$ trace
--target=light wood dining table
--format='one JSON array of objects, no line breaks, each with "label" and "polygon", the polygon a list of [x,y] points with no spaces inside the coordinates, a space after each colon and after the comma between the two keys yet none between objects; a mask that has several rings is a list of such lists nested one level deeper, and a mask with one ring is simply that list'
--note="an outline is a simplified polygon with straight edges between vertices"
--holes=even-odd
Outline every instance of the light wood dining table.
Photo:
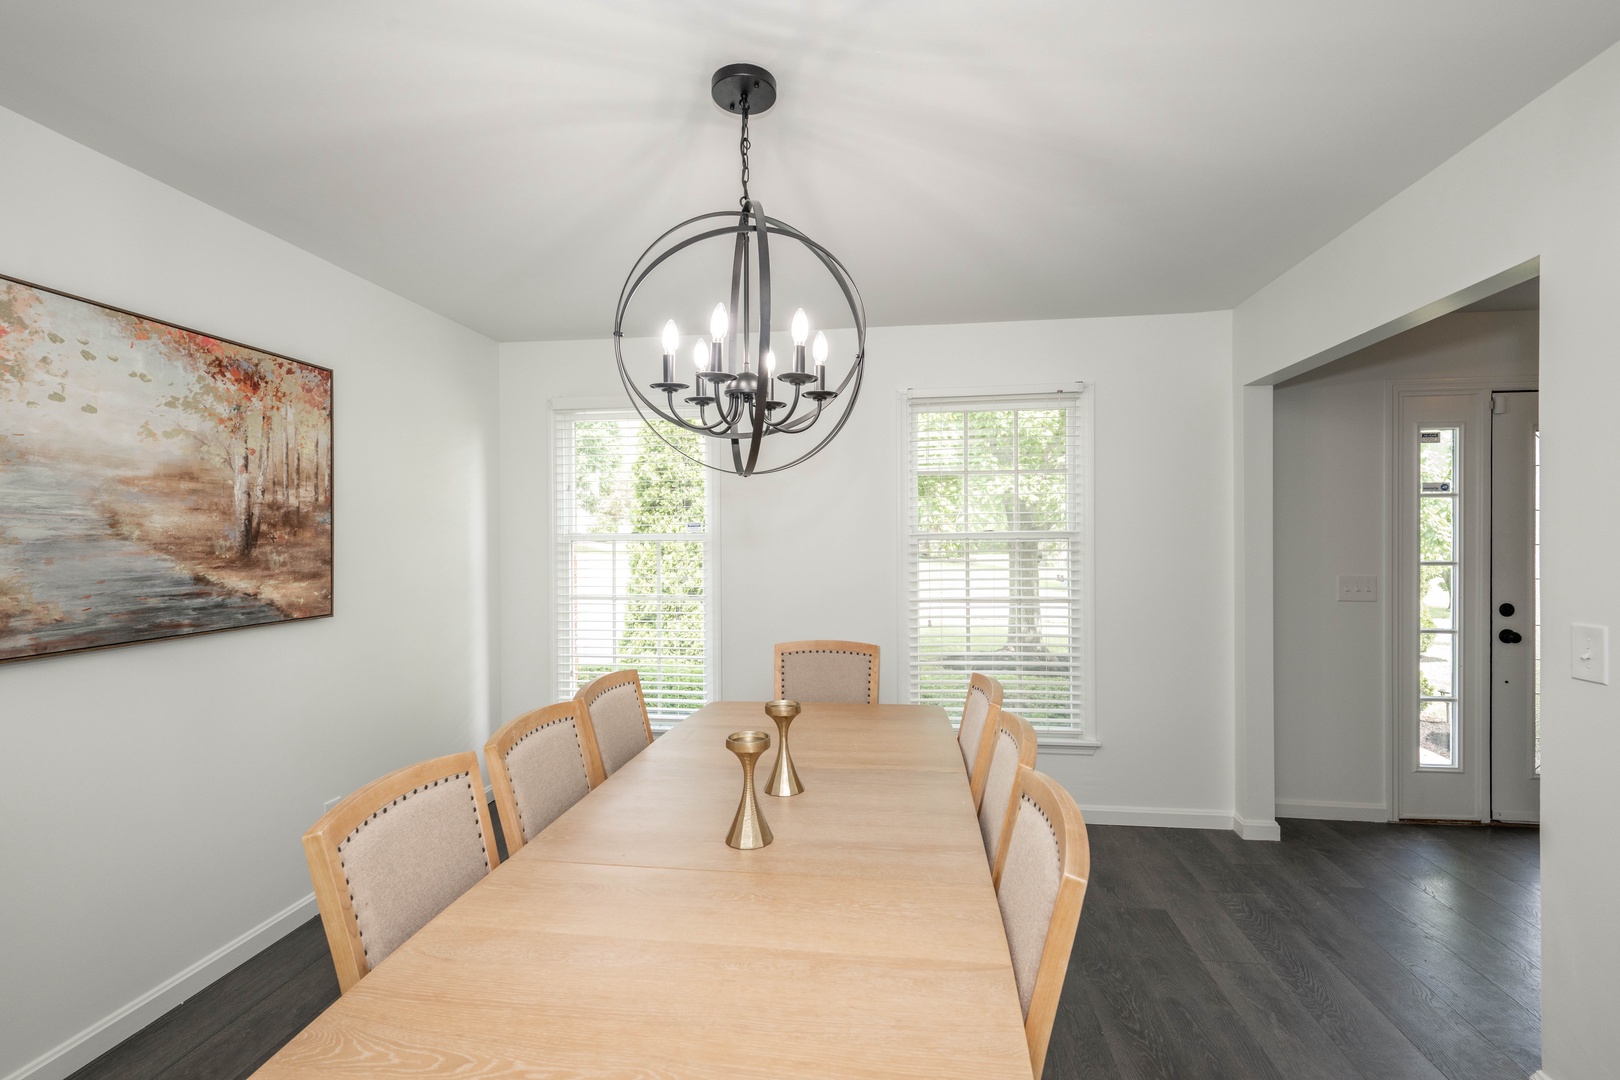
[{"label": "light wood dining table", "polygon": [[[823,1077],[1030,1078],[1030,1064],[1010,958],[960,752],[945,712],[926,706],[804,704],[789,739],[805,791],[789,799],[765,796],[777,736],[759,701],[709,704],[663,735],[384,960],[254,1075],[263,1080],[383,1077]],[[724,843],[741,791],[742,769],[724,739],[742,728],[770,731],[774,745],[759,761],[760,802],[775,843],[751,852]]]}]

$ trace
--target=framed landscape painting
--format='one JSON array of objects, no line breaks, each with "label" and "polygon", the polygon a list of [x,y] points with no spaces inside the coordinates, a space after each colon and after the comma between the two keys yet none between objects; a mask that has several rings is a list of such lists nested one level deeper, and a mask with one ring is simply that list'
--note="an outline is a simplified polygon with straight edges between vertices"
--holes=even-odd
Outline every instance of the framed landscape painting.
[{"label": "framed landscape painting", "polygon": [[0,661],[331,615],[333,600],[332,371],[0,276]]}]

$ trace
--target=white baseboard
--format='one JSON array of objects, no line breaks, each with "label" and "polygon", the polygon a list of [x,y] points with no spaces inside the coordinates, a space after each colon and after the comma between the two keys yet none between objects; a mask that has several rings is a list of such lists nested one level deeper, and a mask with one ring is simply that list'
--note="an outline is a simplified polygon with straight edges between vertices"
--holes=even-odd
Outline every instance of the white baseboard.
[{"label": "white baseboard", "polygon": [[1145,827],[1229,830],[1234,826],[1232,814],[1216,811],[1109,806],[1083,806],[1079,809],[1088,824],[1139,826]]},{"label": "white baseboard", "polygon": [[1232,828],[1243,840],[1262,841],[1281,841],[1281,827],[1275,819],[1263,820],[1248,820],[1234,814]]},{"label": "white baseboard", "polygon": [[277,941],[317,913],[315,894],[311,893],[94,1024],[9,1074],[4,1080],[62,1080]]},{"label": "white baseboard", "polygon": [[1280,801],[1276,802],[1276,816],[1293,818],[1375,822],[1386,822],[1390,820],[1388,807],[1382,803],[1334,802],[1311,800]]}]

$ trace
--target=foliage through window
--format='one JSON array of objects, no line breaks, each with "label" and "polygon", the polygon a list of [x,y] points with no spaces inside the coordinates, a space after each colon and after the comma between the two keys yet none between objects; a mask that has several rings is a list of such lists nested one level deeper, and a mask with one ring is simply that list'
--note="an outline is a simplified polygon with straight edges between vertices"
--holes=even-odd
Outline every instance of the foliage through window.
[{"label": "foliage through window", "polygon": [[[558,694],[567,697],[599,675],[625,668],[638,669],[652,722],[676,723],[709,700],[707,577],[711,563],[707,469],[680,454],[630,410],[572,410],[555,412],[558,606]],[[699,436],[670,428],[664,433],[675,446],[695,457],[703,452]]]},{"label": "foliage through window", "polygon": [[1419,763],[1421,767],[1454,767],[1459,763],[1457,741],[1460,705],[1459,634],[1454,587],[1462,581],[1455,527],[1460,518],[1457,466],[1458,432],[1455,428],[1430,428],[1419,431],[1419,609]]},{"label": "foliage through window", "polygon": [[912,400],[910,413],[908,566],[909,612],[908,678],[911,700],[959,712],[971,673],[982,672],[1002,681],[1005,707],[1043,730],[1076,737],[1085,734],[1082,647],[1082,446],[1078,392],[1028,397]]}]

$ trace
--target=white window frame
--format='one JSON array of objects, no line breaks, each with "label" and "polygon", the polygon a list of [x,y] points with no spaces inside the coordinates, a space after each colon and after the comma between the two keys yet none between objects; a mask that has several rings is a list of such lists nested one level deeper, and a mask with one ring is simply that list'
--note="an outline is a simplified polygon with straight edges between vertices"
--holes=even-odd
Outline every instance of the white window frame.
[{"label": "white window frame", "polygon": [[[548,401],[545,438],[548,528],[545,549],[548,588],[547,637],[551,646],[546,675],[555,701],[567,700],[575,691],[561,683],[564,646],[562,623],[563,604],[561,563],[564,535],[560,528],[565,509],[559,504],[561,463],[556,460],[559,418],[563,414],[620,413],[635,417],[635,409],[622,397],[559,397]],[[718,569],[721,560],[720,493],[716,473],[705,470],[706,549],[705,570],[705,701],[719,700],[722,682],[720,613],[723,576]],[[671,729],[678,721],[649,717],[655,737]],[[704,441],[705,462],[714,463],[714,439]]]},{"label": "white window frame", "polygon": [[[1079,638],[1075,659],[1081,706],[1070,731],[1037,730],[1042,751],[1064,755],[1092,755],[1102,747],[1095,677],[1095,445],[1095,383],[1069,382],[1052,384],[901,389],[896,399],[899,468],[898,525],[899,636],[904,659],[898,682],[901,703],[916,703],[916,670],[912,630],[912,534],[911,509],[916,468],[911,453],[912,412],[916,405],[941,406],[957,403],[979,409],[998,404],[1025,405],[1043,398],[1062,400],[1065,405],[1076,409],[1081,430],[1074,441],[1077,451],[1071,465],[1078,488],[1077,509],[1080,520],[1071,532],[1079,551],[1071,560],[1071,617]],[[953,726],[961,721],[959,715],[952,715]]]}]

